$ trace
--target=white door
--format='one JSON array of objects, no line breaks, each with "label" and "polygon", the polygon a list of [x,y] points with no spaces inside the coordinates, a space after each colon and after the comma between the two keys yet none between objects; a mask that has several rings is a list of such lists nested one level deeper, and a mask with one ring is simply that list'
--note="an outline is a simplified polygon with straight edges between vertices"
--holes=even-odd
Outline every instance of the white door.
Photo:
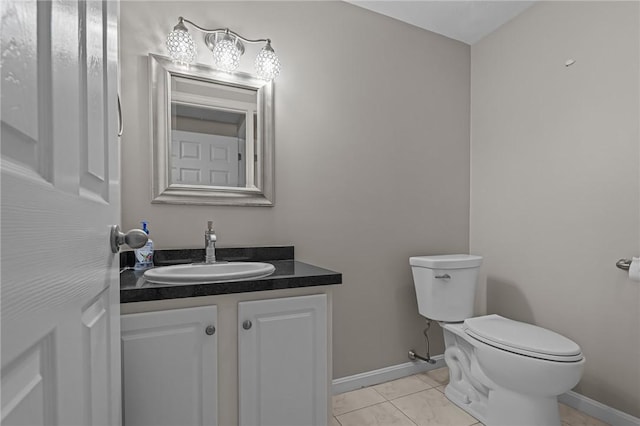
[{"label": "white door", "polygon": [[172,130],[171,134],[172,138],[172,183],[181,184],[187,184],[237,187],[239,180],[239,141],[238,137],[233,137],[176,130]]},{"label": "white door", "polygon": [[123,404],[124,426],[217,426],[217,335],[216,330],[217,306],[201,307],[122,315]]},{"label": "white door", "polygon": [[1,88],[1,240],[1,413],[3,425],[112,425],[120,423],[119,290],[118,256],[111,253],[109,243],[110,225],[119,223],[120,211],[117,99],[118,1],[68,1],[2,0],[0,4]]},{"label": "white door", "polygon": [[239,422],[241,426],[324,426],[328,424],[328,415],[327,298],[324,294],[306,296],[244,302],[238,303]]}]

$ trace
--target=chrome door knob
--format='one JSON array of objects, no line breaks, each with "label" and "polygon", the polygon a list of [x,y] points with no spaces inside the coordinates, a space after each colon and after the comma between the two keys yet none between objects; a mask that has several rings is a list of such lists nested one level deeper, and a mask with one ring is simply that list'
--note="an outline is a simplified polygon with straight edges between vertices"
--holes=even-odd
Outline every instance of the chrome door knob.
[{"label": "chrome door knob", "polygon": [[111,249],[112,253],[118,253],[120,246],[126,243],[131,248],[135,249],[143,247],[148,242],[148,235],[143,231],[139,229],[134,229],[129,231],[125,234],[121,232],[118,225],[114,225],[111,227],[110,240]]}]

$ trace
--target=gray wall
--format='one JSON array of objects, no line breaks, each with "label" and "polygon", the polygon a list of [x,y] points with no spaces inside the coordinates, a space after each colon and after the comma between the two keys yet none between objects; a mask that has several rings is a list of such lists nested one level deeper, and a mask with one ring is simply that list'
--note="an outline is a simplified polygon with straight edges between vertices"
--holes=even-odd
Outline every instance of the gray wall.
[{"label": "gray wall", "polygon": [[[470,50],[469,46],[341,2],[121,2],[121,89],[125,128],[122,144],[122,227],[134,228],[142,218],[150,221],[151,236],[158,248],[201,247],[207,219],[215,222],[220,246],[294,244],[297,259],[343,272],[343,284],[334,290],[334,378],[406,362],[409,347],[424,350],[423,321],[418,314],[408,260],[410,255],[467,252],[469,237],[469,166]],[[248,37],[270,37],[284,67],[276,83],[276,204],[274,208],[190,207],[151,204],[151,146],[149,131],[147,53],[164,53],[165,38],[180,14],[207,28],[228,27]],[[436,327],[433,332],[432,353],[443,353],[442,335]],[[199,62],[209,63],[210,53],[200,43]],[[251,65],[256,51],[248,50],[242,63]]]},{"label": "gray wall", "polygon": [[[578,342],[586,355],[586,371],[576,391],[621,410],[640,417],[640,286],[613,265],[620,258],[640,255],[639,169],[640,35],[638,2],[540,2],[472,47],[472,71],[471,252],[485,256],[481,288],[486,290],[487,310],[554,330]],[[572,67],[564,67],[568,58],[577,60]]]}]

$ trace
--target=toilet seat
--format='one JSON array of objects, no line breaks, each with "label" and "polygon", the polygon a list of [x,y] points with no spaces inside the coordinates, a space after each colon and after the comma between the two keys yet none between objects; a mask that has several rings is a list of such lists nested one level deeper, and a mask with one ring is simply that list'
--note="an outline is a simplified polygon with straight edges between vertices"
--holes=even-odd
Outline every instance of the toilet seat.
[{"label": "toilet seat", "polygon": [[555,332],[529,324],[515,321],[493,314],[485,316],[466,319],[463,325],[463,329],[466,334],[475,339],[494,347],[518,354],[545,360],[564,362],[575,362],[583,359],[580,347],[573,341]]}]

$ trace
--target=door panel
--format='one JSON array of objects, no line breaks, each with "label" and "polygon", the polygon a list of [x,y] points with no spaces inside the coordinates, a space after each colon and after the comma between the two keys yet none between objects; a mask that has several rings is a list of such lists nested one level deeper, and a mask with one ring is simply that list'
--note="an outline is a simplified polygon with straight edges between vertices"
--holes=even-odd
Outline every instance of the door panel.
[{"label": "door panel", "polygon": [[83,333],[84,355],[86,360],[85,369],[88,393],[84,395],[87,409],[86,424],[95,425],[106,425],[111,424],[110,414],[108,410],[108,405],[104,402],[110,400],[110,369],[111,371],[109,348],[109,297],[108,290],[104,290],[97,299],[84,310],[81,316],[84,327]]},{"label": "door panel", "polygon": [[102,35],[103,19],[103,3],[94,1],[90,1],[85,4],[81,3],[81,21],[80,25],[81,37],[81,46],[86,46],[81,51],[81,61],[84,65],[81,69],[81,100],[82,108],[81,113],[84,117],[81,127],[81,184],[82,189],[104,199],[108,198],[108,170],[106,166],[105,156],[108,152],[108,141],[103,132],[107,99],[104,95],[103,90],[104,75],[106,71],[102,53],[104,48]]},{"label": "door panel", "polygon": [[48,6],[40,5],[35,0],[15,3],[2,2],[1,6],[2,26],[0,26],[0,34],[2,42],[2,64],[0,68],[2,80],[2,105],[1,109],[2,125],[2,156],[13,160],[36,174],[39,174],[38,159],[42,150],[44,141],[39,138],[40,132],[39,128],[46,120],[40,120],[38,104],[41,99],[45,97],[46,87],[38,82],[38,70],[39,58],[51,56],[46,43],[39,43],[37,30],[39,15],[50,14]]},{"label": "door panel", "polygon": [[52,348],[52,335],[47,335],[3,370],[1,379],[2,383],[2,425],[22,424],[27,425],[54,424],[55,420],[54,413],[55,408],[54,393],[55,386],[54,379],[54,367],[49,361],[53,359]]}]

